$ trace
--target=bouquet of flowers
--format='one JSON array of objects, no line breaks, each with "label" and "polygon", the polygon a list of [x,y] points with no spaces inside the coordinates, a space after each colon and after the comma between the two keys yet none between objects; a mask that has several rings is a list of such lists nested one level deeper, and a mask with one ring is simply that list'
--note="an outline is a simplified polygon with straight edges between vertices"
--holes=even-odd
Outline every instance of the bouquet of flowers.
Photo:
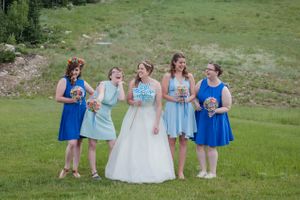
[{"label": "bouquet of flowers", "polygon": [[148,84],[138,84],[140,85],[136,88],[133,88],[133,94],[134,100],[139,100],[143,102],[143,103],[146,102],[151,102],[155,95],[153,90],[150,88]]},{"label": "bouquet of flowers", "polygon": [[204,108],[208,111],[208,115],[211,117],[214,113],[215,111],[218,107],[218,101],[213,97],[210,97],[206,98],[203,104]]},{"label": "bouquet of flowers", "polygon": [[74,99],[80,102],[81,103],[83,98],[84,98],[85,93],[82,87],[78,86],[76,86],[72,88],[70,92],[70,96]]},{"label": "bouquet of flowers", "polygon": [[93,99],[89,99],[87,102],[87,106],[88,110],[95,113],[96,112],[100,109],[100,104],[96,99],[92,98]]},{"label": "bouquet of flowers", "polygon": [[188,88],[184,85],[179,85],[178,87],[177,85],[176,92],[176,96],[182,98],[183,98],[187,97],[189,93]]}]

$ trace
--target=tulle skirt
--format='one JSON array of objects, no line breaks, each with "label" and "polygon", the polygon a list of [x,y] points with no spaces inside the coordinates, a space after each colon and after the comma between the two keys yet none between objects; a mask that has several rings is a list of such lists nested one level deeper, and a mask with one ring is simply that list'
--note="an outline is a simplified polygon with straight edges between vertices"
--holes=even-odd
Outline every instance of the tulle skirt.
[{"label": "tulle skirt", "polygon": [[130,106],[124,118],[119,136],[112,151],[107,164],[105,172],[105,176],[110,179],[123,181],[131,183],[158,183],[175,178],[173,162],[166,132],[162,119],[160,122],[159,132],[156,136],[153,132],[153,127],[156,115],[155,108],[152,104],[148,106],[136,107]]}]

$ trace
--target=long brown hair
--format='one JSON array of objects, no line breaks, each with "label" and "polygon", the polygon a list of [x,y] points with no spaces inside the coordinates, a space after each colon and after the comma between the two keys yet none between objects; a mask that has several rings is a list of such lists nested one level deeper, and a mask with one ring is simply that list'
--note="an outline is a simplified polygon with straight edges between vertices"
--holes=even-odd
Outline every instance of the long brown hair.
[{"label": "long brown hair", "polygon": [[[149,74],[149,77],[153,71],[154,67],[154,65],[148,61],[147,60],[142,62],[141,62],[137,65],[137,69],[139,69],[139,65],[142,64],[143,64]],[[137,87],[139,83],[140,81],[141,83],[141,77],[140,79],[138,72],[135,78],[135,86]]]},{"label": "long brown hair", "polygon": [[[175,53],[172,58],[170,65],[170,71],[169,71],[171,75],[172,78],[176,77],[175,76],[176,69],[175,68],[175,64],[173,64],[177,62],[179,58],[184,58],[185,60],[185,57],[183,53]],[[186,71],[186,67],[185,67],[182,73],[183,76],[187,79],[189,79],[187,69]]]},{"label": "long brown hair", "polygon": [[75,83],[75,79],[72,75],[72,72],[75,68],[80,67],[80,73],[77,78],[79,78],[81,75],[82,70],[85,63],[83,59],[75,57],[74,57],[70,59],[68,59],[67,69],[66,67],[66,69],[65,76],[71,81],[71,85],[74,85]]}]

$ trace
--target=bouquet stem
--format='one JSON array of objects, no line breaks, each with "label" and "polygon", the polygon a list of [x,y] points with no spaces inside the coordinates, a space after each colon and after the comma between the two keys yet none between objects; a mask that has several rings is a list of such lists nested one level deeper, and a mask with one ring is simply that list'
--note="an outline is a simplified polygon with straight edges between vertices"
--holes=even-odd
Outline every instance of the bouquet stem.
[{"label": "bouquet stem", "polygon": [[139,107],[137,107],[135,111],[134,116],[131,123],[130,128],[130,130],[132,126],[138,111]]}]

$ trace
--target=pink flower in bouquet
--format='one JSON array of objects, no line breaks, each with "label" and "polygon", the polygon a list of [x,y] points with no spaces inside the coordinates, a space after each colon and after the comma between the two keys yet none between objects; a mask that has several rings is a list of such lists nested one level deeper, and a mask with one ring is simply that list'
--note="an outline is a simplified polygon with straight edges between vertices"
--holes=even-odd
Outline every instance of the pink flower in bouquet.
[{"label": "pink flower in bouquet", "polygon": [[184,85],[180,85],[178,86],[177,87],[176,92],[176,96],[179,97],[187,97],[188,95],[188,88]]},{"label": "pink flower in bouquet", "polygon": [[71,97],[74,99],[76,99],[76,100],[81,102],[84,97],[85,93],[82,87],[78,86],[76,86],[72,88],[70,92]]},{"label": "pink flower in bouquet", "polygon": [[87,106],[89,111],[93,112],[97,112],[100,108],[100,103],[95,99],[89,99],[87,102]]},{"label": "pink flower in bouquet", "polygon": [[218,101],[213,97],[209,97],[204,101],[203,105],[205,109],[209,112],[214,112],[216,108],[217,110],[218,106]]}]

